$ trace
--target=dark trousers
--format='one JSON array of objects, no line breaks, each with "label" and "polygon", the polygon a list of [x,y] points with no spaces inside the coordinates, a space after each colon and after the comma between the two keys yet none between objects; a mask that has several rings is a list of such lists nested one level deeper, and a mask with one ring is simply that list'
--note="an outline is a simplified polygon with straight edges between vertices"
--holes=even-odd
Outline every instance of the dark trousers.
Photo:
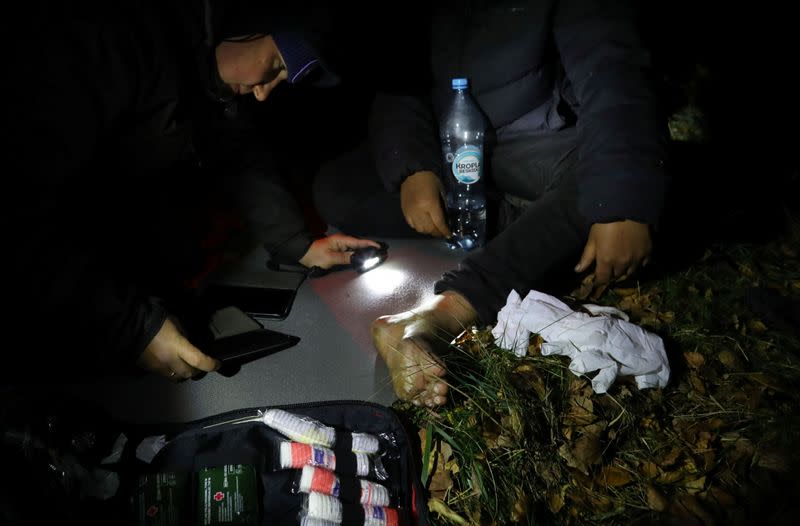
[{"label": "dark trousers", "polygon": [[[485,247],[466,253],[458,268],[447,272],[435,285],[435,292],[454,290],[465,296],[476,310],[482,324],[494,323],[498,310],[503,306],[510,291],[515,290],[523,297],[532,289],[555,293],[577,281],[572,269],[577,262],[586,240],[588,226],[577,210],[577,182],[575,174],[577,137],[573,128],[562,131],[518,136],[498,144],[491,154],[489,182],[500,191],[495,203],[496,228],[490,229],[490,238]],[[349,234],[361,236],[422,237],[406,224],[401,211],[399,194],[385,191],[365,144],[323,167],[314,183],[314,200],[320,215],[330,224]]]}]

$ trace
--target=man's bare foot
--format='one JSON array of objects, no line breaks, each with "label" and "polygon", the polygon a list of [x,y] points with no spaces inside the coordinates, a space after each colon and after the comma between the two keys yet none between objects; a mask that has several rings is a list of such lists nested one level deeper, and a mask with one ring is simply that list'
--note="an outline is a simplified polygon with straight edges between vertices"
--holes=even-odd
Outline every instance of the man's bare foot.
[{"label": "man's bare foot", "polygon": [[380,317],[372,323],[373,341],[379,353],[386,363],[391,375],[395,392],[400,399],[408,400],[417,405],[432,407],[444,404],[447,399],[448,386],[444,378],[446,370],[433,351],[435,346],[448,344],[453,336],[475,321],[477,315],[469,303],[459,294],[447,291],[419,308],[399,314]]}]

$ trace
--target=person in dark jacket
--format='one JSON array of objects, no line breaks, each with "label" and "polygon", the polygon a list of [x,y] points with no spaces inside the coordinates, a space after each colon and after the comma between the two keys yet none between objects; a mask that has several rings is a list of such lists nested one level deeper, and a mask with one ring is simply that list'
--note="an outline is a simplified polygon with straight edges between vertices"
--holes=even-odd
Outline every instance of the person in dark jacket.
[{"label": "person in dark jacket", "polygon": [[200,256],[202,199],[214,203],[234,179],[252,208],[241,213],[261,217],[256,234],[276,258],[324,268],[348,262],[352,248],[378,244],[343,234],[314,240],[292,216],[288,220],[272,212],[278,204],[286,209],[285,195],[254,194],[252,188],[274,190],[257,178],[269,169],[254,148],[245,148],[246,132],[233,139],[234,151],[220,133],[236,130],[216,128],[248,93],[263,102],[281,81],[296,82],[308,74],[325,75],[313,40],[296,18],[257,2],[207,2],[191,0],[103,2],[91,1],[72,3],[26,3],[14,18],[25,22],[4,33],[12,46],[8,63],[17,79],[7,110],[13,160],[5,195],[14,201],[4,208],[9,215],[5,251],[12,283],[5,290],[12,316],[6,320],[25,344],[6,349],[7,365],[20,371],[18,379],[37,379],[55,374],[121,371],[134,364],[177,381],[217,368],[219,364],[187,339],[173,310],[186,295],[183,283],[200,269],[194,256]]},{"label": "person in dark jacket", "polygon": [[[314,188],[321,214],[330,223],[358,235],[449,237],[443,202],[442,161],[437,126],[449,98],[451,78],[468,77],[472,93],[491,125],[487,173],[501,195],[496,233],[483,248],[467,254],[459,266],[437,281],[433,300],[403,313],[381,317],[372,324],[374,343],[390,369],[398,397],[433,407],[446,401],[445,369],[433,352],[434,341],[449,342],[454,334],[473,324],[493,324],[511,289],[524,297],[530,289],[551,290],[564,274],[584,274],[595,288],[632,276],[651,257],[653,229],[658,226],[669,178],[665,168],[667,129],[651,77],[649,54],[640,41],[630,7],[619,1],[535,0],[512,4],[469,2],[459,10],[449,3],[447,9],[433,15],[430,25],[430,89],[426,95],[386,90],[376,95],[371,115],[369,144],[321,172]],[[339,195],[350,196],[335,201],[330,198],[334,183]]]}]

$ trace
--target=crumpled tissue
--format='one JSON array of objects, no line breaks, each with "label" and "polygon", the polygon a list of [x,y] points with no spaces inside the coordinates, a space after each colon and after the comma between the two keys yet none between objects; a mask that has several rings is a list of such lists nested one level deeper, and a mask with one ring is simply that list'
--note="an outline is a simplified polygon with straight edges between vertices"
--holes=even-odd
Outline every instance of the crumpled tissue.
[{"label": "crumpled tissue", "polygon": [[618,376],[634,376],[639,389],[666,386],[670,376],[670,369],[662,338],[630,322],[625,313],[614,308],[594,305],[583,305],[591,314],[575,311],[558,299],[533,289],[522,301],[516,290],[509,293],[506,305],[499,311],[497,323],[492,330],[495,342],[501,348],[513,350],[516,356],[522,357],[526,354],[531,333],[539,334],[544,341],[542,348],[542,355],[558,354],[568,356],[571,360],[569,368],[576,376],[598,371],[592,380],[592,387],[596,393],[605,393]]}]

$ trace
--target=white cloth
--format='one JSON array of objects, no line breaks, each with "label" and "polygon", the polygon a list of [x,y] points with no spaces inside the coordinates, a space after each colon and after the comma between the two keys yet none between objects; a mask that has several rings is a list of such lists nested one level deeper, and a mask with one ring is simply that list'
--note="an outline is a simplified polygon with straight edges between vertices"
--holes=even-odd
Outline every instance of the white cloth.
[{"label": "white cloth", "polygon": [[167,443],[165,435],[157,435],[155,436],[145,437],[135,450],[136,458],[148,464],[152,462],[156,455],[165,447]]},{"label": "white cloth", "polygon": [[111,452],[109,455],[101,460],[101,464],[112,464],[116,463],[120,460],[126,444],[127,444],[128,439],[125,435],[121,433],[116,439]]},{"label": "white cloth", "polygon": [[501,348],[513,350],[518,357],[526,354],[531,333],[539,334],[543,338],[542,355],[558,354],[568,356],[571,360],[569,368],[576,375],[599,371],[592,381],[594,392],[605,393],[618,376],[634,376],[639,388],[664,387],[669,381],[670,369],[662,338],[628,321],[627,315],[615,308],[592,305],[584,305],[593,315],[575,311],[553,296],[532,290],[523,301],[515,290],[510,293],[506,305],[499,311],[497,323],[492,330],[495,342]]}]

